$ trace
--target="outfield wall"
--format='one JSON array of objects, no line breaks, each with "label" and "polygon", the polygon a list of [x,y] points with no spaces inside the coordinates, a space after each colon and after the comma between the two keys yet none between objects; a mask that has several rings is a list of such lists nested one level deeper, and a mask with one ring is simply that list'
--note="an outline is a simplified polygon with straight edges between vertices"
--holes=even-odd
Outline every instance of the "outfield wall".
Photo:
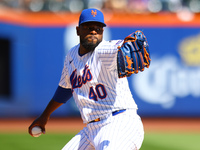
[{"label": "outfield wall", "polygon": [[[191,21],[187,20],[181,21],[176,14],[145,14],[141,15],[121,14],[114,14],[109,12],[105,12],[105,20],[108,26],[105,30],[104,40],[118,39],[122,39],[131,33],[139,29],[144,32],[149,42],[152,60],[150,68],[145,70],[145,72],[134,75],[128,78],[133,96],[139,108],[139,114],[148,117],[160,117],[165,116],[169,117],[173,116],[178,117],[200,117],[200,20],[200,15],[195,15]],[[38,115],[42,112],[53,95],[57,87],[62,69],[65,55],[70,48],[78,42],[75,29],[79,14],[63,13],[31,13],[8,10],[0,10],[0,37],[1,51],[6,48],[9,51],[7,56],[4,51],[0,53],[2,55],[0,65],[1,73],[0,80],[1,84],[0,99],[0,117],[28,117]],[[62,106],[54,112],[53,116],[63,116],[80,115],[72,99],[67,104]]]}]

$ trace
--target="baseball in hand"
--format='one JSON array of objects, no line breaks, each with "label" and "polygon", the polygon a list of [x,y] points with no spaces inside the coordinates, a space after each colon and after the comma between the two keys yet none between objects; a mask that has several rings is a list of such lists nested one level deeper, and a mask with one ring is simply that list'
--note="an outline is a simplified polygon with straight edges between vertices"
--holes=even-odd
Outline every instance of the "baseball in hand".
[{"label": "baseball in hand", "polygon": [[33,127],[31,131],[34,138],[35,137],[39,137],[42,133],[42,129],[38,126],[34,126],[36,127]]}]

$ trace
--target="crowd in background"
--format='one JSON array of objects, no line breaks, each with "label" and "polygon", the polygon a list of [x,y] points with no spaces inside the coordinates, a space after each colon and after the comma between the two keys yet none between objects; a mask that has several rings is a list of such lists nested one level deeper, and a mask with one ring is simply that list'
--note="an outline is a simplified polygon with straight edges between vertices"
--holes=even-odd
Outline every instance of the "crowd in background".
[{"label": "crowd in background", "polygon": [[30,11],[36,12],[43,11],[50,11],[55,12],[64,11],[75,12],[79,12],[86,8],[91,8],[91,7],[109,11],[109,10],[121,12],[142,13],[148,13],[169,12],[173,12],[171,13],[182,11],[180,10],[186,9],[194,13],[200,13],[200,0],[0,0],[0,7],[8,7],[16,9],[20,9]]}]

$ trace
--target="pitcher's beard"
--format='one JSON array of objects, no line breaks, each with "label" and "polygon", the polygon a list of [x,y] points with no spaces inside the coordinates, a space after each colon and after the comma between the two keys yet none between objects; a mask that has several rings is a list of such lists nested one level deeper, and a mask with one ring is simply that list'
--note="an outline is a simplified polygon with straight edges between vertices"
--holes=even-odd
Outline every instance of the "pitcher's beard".
[{"label": "pitcher's beard", "polygon": [[92,40],[92,42],[88,42],[88,39],[80,39],[80,42],[83,47],[89,52],[90,51],[94,51],[94,49],[98,46],[101,41],[102,40],[97,39],[97,42],[93,42]]}]

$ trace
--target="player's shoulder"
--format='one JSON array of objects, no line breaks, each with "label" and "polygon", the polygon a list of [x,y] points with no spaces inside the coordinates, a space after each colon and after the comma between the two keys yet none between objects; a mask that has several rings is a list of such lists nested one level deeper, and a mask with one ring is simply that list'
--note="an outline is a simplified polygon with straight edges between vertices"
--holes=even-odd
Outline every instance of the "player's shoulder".
[{"label": "player's shoulder", "polygon": [[67,52],[66,57],[75,57],[73,56],[77,55],[79,47],[80,47],[80,44],[78,44],[76,45],[69,50]]},{"label": "player's shoulder", "polygon": [[67,54],[71,54],[76,52],[76,50],[77,52],[80,46],[80,44],[78,44],[76,45],[70,49],[67,53]]},{"label": "player's shoulder", "polygon": [[69,50],[67,52],[65,56],[65,62],[74,58],[75,58],[78,52],[78,50],[80,46],[80,44],[78,44],[76,45]]}]

